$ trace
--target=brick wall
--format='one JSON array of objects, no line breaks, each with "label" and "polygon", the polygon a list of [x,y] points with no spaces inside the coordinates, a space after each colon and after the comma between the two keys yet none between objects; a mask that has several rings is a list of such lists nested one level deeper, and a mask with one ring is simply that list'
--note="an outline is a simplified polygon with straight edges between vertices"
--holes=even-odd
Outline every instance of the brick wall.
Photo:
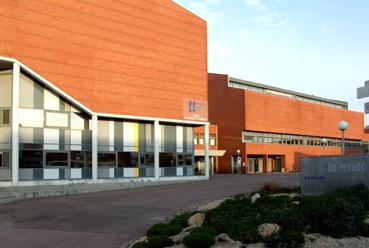
[{"label": "brick wall", "polygon": [[88,1],[84,0],[2,0],[0,4],[0,56],[4,56],[16,58],[57,86],[96,112],[183,119],[183,98],[207,101],[207,39],[206,22],[169,0],[123,0],[119,1],[107,0],[103,1],[95,0]]}]

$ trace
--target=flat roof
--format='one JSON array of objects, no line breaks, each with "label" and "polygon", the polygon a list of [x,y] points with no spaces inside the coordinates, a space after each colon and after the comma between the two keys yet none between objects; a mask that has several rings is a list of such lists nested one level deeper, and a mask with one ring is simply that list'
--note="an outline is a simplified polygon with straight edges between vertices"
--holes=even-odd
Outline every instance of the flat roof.
[{"label": "flat roof", "polygon": [[347,102],[330,99],[319,97],[314,95],[310,95],[302,93],[284,89],[276,87],[258,83],[253,82],[239,79],[231,77],[228,77],[228,82],[233,82],[245,85],[247,85],[259,88],[265,89],[272,90],[293,95],[311,99],[324,102],[329,103],[340,105],[346,107],[344,108],[348,108],[348,104]]}]

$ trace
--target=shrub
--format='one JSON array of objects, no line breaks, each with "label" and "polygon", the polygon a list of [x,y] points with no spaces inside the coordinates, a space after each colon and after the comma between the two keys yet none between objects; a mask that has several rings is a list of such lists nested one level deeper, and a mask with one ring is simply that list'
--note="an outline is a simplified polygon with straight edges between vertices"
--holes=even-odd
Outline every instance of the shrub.
[{"label": "shrub", "polygon": [[196,212],[184,212],[180,214],[175,216],[169,223],[170,225],[174,225],[179,226],[183,228],[189,227],[188,226],[188,219]]},{"label": "shrub", "polygon": [[346,188],[342,188],[320,196],[311,196],[303,198],[300,204],[301,212],[304,213],[304,217],[306,224],[310,226],[309,231],[316,232],[334,237],[349,236],[354,236],[367,231],[363,226],[363,221],[366,216],[366,206],[369,196],[369,189],[362,185]]},{"label": "shrub", "polygon": [[267,183],[263,183],[265,184],[263,185],[261,190],[267,192],[272,193],[276,193],[280,192],[281,188],[281,184],[277,182],[265,182]]},{"label": "shrub", "polygon": [[287,231],[283,232],[283,230],[280,234],[275,234],[267,238],[265,242],[266,247],[271,248],[294,248],[301,247],[304,242],[304,237],[302,232],[292,231]]},{"label": "shrub", "polygon": [[182,231],[182,228],[180,226],[176,225],[172,225],[164,223],[160,223],[152,226],[147,232],[147,236],[163,236],[161,235],[172,236],[178,234]]},{"label": "shrub", "polygon": [[215,242],[215,236],[217,233],[214,228],[206,226],[202,226],[193,230],[188,236],[184,237],[183,242],[188,248],[207,248],[212,246]]},{"label": "shrub", "polygon": [[148,243],[144,241],[136,243],[131,247],[134,248],[148,248]]},{"label": "shrub", "polygon": [[174,242],[167,236],[162,235],[160,236],[153,236],[148,238],[147,248],[158,248],[169,247],[174,245]]}]

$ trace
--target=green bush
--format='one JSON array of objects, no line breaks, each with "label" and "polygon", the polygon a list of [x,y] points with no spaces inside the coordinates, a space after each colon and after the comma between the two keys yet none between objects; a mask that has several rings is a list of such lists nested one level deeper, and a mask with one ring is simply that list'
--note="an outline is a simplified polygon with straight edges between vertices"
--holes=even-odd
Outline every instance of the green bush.
[{"label": "green bush", "polygon": [[206,226],[202,226],[193,230],[188,236],[184,237],[183,242],[188,248],[207,248],[212,246],[215,242],[215,237],[217,233],[214,228]]},{"label": "green bush", "polygon": [[265,240],[265,243],[266,247],[271,248],[296,248],[301,247],[304,242],[304,237],[302,232],[292,231],[287,231],[283,232],[283,231],[278,234],[275,234],[269,237]]},{"label": "green bush", "polygon": [[171,236],[179,234],[182,230],[182,229],[180,226],[176,225],[172,225],[164,223],[160,223],[152,226],[147,232],[147,236],[160,236],[164,235],[167,236]]},{"label": "green bush", "polygon": [[167,236],[162,235],[160,236],[153,236],[148,238],[147,248],[158,248],[169,247],[174,245],[173,241]]},{"label": "green bush", "polygon": [[369,194],[368,188],[364,185],[357,185],[357,186],[342,188],[320,196],[314,196],[304,197],[301,201],[300,206],[300,210],[304,215],[306,225],[309,226],[309,232],[316,232],[334,237],[353,236],[366,232],[366,230],[362,223],[367,213]]},{"label": "green bush", "polygon": [[131,247],[134,248],[148,248],[148,243],[144,241],[136,243]]},{"label": "green bush", "polygon": [[169,223],[170,225],[174,225],[179,226],[183,228],[189,227],[188,226],[188,219],[196,212],[184,212],[180,214],[175,216]]}]

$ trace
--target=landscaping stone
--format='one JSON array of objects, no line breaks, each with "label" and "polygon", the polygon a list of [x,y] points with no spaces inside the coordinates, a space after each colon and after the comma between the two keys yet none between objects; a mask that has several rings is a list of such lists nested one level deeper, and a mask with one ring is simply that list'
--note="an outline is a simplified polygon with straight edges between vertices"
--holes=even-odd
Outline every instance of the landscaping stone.
[{"label": "landscaping stone", "polygon": [[257,193],[252,196],[251,197],[251,203],[254,204],[258,198],[259,199],[261,197],[259,193]]},{"label": "landscaping stone", "polygon": [[186,248],[186,246],[185,245],[181,243],[182,244],[176,244],[170,247],[171,248]]},{"label": "landscaping stone", "polygon": [[271,236],[271,235],[279,232],[280,230],[280,226],[278,224],[264,223],[265,224],[260,224],[257,228],[258,231],[261,237],[262,236],[264,238]]},{"label": "landscaping stone", "polygon": [[205,214],[203,213],[198,213],[196,214],[195,214],[188,219],[188,225],[192,227],[195,226],[201,226],[203,223],[205,219]]},{"label": "landscaping stone", "polygon": [[226,234],[219,234],[219,235],[215,237],[216,243],[210,248],[246,248],[247,246],[243,244],[239,241],[235,241]]},{"label": "landscaping stone", "polygon": [[232,198],[226,197],[228,198],[225,198],[213,201],[198,207],[197,210],[200,211],[206,211],[211,210],[218,207],[219,206],[226,200]]},{"label": "landscaping stone", "polygon": [[265,248],[265,244],[263,243],[254,243],[253,244],[249,244],[248,243],[247,248]]},{"label": "landscaping stone", "polygon": [[247,199],[251,197],[251,192],[248,192],[244,193],[245,200],[246,199]]},{"label": "landscaping stone", "polygon": [[169,237],[173,240],[173,242],[176,244],[181,243],[184,237],[185,237],[191,233],[187,231],[182,231],[182,232],[174,236]]},{"label": "landscaping stone", "polygon": [[272,194],[273,198],[274,197],[286,196],[292,198],[290,194],[284,193],[280,193],[276,194]]}]

